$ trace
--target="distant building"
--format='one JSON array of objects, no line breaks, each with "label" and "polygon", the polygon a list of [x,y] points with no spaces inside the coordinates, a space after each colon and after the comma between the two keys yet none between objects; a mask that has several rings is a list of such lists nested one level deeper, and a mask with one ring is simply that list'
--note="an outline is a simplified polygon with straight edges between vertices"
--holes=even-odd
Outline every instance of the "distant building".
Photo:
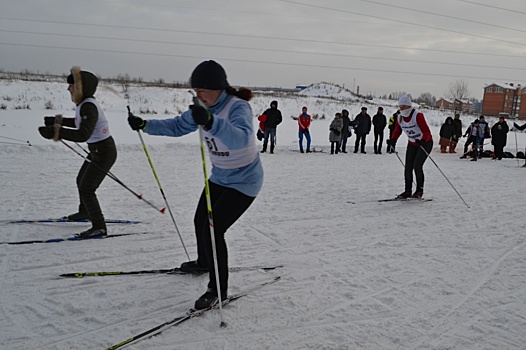
[{"label": "distant building", "polygon": [[516,86],[512,83],[507,84],[505,83],[494,83],[487,85],[484,89],[484,94],[481,113],[486,116],[491,116],[495,117],[502,116],[522,119],[526,119],[526,103],[521,103],[526,94],[526,88],[522,88],[520,84]]},{"label": "distant building", "polygon": [[435,106],[440,110],[449,110],[457,112],[468,113],[473,113],[473,104],[471,101],[465,100],[460,100],[456,99],[452,100],[441,98],[436,101]]}]

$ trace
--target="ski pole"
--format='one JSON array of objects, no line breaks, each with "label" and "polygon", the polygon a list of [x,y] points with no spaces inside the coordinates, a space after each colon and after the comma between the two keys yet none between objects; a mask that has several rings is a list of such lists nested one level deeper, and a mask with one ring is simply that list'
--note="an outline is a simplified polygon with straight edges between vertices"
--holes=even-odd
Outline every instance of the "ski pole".
[{"label": "ski pole", "polygon": [[98,165],[94,163],[88,158],[79,153],[79,152],[72,147],[61,139],[61,143],[65,145],[67,147],[86,161],[90,162],[92,165],[96,166],[99,170],[104,171],[106,175],[115,181],[133,194],[139,199],[143,201],[150,206],[159,212],[164,214],[165,210],[165,208],[158,208],[153,204],[147,200],[143,198],[142,194],[139,194],[134,191],[127,186],[125,184],[109,171],[105,171],[98,166]]},{"label": "ski pole", "polygon": [[[214,264],[214,269],[216,280],[216,287],[218,295],[219,310],[221,322],[219,327],[223,328],[227,326],[225,322],[223,317],[222,300],[219,276],[217,256],[215,237],[212,208],[210,190],[206,164],[205,152],[202,131],[202,126],[197,127],[199,128],[200,150],[204,177],[205,187],[205,192],[206,198],[210,232]],[[193,102],[195,106],[201,106],[207,108],[198,98],[192,94],[193,98]]]},{"label": "ski pole", "polygon": [[[140,130],[137,130],[143,149],[145,153],[151,169],[158,186],[163,198],[177,233],[180,239],[181,243],[183,247],[188,260],[191,260],[184,242],[177,225],[173,214],[170,207],[159,179],[156,172],[152,161],[142,136]],[[128,112],[131,113],[129,105],[127,106]]]},{"label": "ski pole", "polygon": [[[32,146],[28,139],[26,141],[14,138],[7,137],[3,136],[0,136],[0,138],[2,138],[10,140],[19,142],[24,144],[25,145]],[[9,144],[19,144],[17,143],[2,142],[0,143]]]},{"label": "ski pole", "polygon": [[471,208],[470,207],[463,198],[447,177],[440,168],[434,160],[427,151],[421,144],[420,147],[425,153],[428,157],[433,163],[448,182],[455,191],[457,194],[467,207],[467,208]]}]

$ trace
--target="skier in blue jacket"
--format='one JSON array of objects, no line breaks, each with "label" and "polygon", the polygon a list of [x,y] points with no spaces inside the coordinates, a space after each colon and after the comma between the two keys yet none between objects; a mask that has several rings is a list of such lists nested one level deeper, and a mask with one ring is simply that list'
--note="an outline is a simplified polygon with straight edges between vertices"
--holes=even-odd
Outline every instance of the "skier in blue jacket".
[{"label": "skier in blue jacket", "polygon": [[[228,255],[224,234],[250,206],[261,189],[263,181],[263,170],[255,142],[255,134],[253,130],[253,112],[248,102],[252,96],[252,91],[243,88],[236,90],[228,84],[225,70],[216,62],[211,60],[202,62],[194,70],[191,76],[190,83],[202,105],[193,105],[181,115],[170,119],[158,120],[145,120],[130,113],[128,121],[133,130],[142,130],[147,134],[178,137],[193,132],[202,127],[203,142],[208,148],[212,169],[209,181],[217,256],[221,301],[227,297],[228,279]],[[195,303],[195,309],[204,309],[218,302],[218,295],[205,190],[203,190],[194,217],[194,223],[197,242],[197,260],[186,262],[181,265],[181,270],[194,273],[209,272],[210,279],[207,290]]]}]

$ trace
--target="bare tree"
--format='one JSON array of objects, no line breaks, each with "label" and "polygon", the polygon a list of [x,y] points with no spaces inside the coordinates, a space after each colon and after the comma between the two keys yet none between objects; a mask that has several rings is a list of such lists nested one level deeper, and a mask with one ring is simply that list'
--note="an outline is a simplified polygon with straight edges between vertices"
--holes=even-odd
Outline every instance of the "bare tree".
[{"label": "bare tree", "polygon": [[434,106],[436,101],[436,98],[431,93],[427,92],[420,94],[420,96],[414,100],[415,102],[419,103],[423,103],[428,106]]},{"label": "bare tree", "polygon": [[463,105],[469,98],[470,94],[467,81],[462,80],[457,80],[457,81],[450,83],[448,89],[445,93],[445,96],[453,101],[455,106],[455,113],[463,110]]},{"label": "bare tree", "polygon": [[120,85],[121,83],[122,91],[123,93],[127,93],[130,85],[130,79],[131,81],[129,74],[125,73],[127,74],[121,75],[120,73],[115,79]]}]

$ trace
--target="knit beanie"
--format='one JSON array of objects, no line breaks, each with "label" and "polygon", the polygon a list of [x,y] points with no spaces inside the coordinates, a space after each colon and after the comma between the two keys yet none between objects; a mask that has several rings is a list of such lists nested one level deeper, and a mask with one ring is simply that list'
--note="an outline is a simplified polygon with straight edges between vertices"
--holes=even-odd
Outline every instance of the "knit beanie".
[{"label": "knit beanie", "polygon": [[229,85],[227,78],[226,73],[223,67],[219,64],[212,60],[201,62],[196,68],[195,68],[191,75],[190,82],[192,88],[199,88],[211,90],[222,90],[226,89]]},{"label": "knit beanie", "polygon": [[405,106],[412,106],[412,100],[411,102],[412,96],[409,94],[404,94],[399,98],[398,105],[400,106],[404,105]]}]

